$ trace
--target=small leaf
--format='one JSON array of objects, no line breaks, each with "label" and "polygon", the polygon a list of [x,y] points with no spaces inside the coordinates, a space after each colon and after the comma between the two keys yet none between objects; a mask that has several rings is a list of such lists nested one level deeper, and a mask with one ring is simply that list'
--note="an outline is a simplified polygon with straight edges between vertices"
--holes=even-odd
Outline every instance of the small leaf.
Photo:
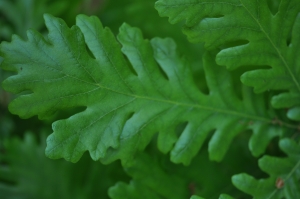
[{"label": "small leaf", "polygon": [[280,148],[289,156],[285,158],[272,157],[266,155],[259,160],[259,166],[264,172],[268,173],[270,177],[266,179],[262,179],[258,180],[247,174],[239,174],[232,177],[232,181],[235,186],[239,189],[251,195],[255,198],[260,199],[279,199],[284,198],[289,199],[300,198],[299,184],[300,176],[300,146],[294,141],[286,138],[280,141]]}]

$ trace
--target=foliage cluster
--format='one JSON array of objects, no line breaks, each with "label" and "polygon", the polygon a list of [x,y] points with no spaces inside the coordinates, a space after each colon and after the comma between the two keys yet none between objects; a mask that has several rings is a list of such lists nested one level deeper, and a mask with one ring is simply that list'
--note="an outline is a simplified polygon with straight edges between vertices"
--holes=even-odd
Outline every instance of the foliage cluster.
[{"label": "foliage cluster", "polygon": [[0,0],[0,37],[2,41],[0,45],[1,66],[0,76],[4,90],[0,90],[0,194],[2,198],[65,198],[160,199],[167,198],[178,199],[189,198],[194,199],[211,198],[230,199],[237,198],[276,199],[291,199],[300,198],[300,141],[299,137],[300,105],[300,53],[300,0],[136,0],[92,1]]}]

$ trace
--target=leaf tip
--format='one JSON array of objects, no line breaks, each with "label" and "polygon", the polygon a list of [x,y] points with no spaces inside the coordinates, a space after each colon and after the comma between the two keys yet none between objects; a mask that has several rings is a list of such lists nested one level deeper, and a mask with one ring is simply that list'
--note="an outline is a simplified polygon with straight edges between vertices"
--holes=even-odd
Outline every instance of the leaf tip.
[{"label": "leaf tip", "polygon": [[46,22],[54,19],[55,17],[53,15],[46,13],[43,15],[45,22]]},{"label": "leaf tip", "polygon": [[80,14],[76,16],[76,24],[78,24],[78,22],[82,22],[87,21],[91,18],[95,18],[99,19],[95,16],[88,16],[84,14]]}]

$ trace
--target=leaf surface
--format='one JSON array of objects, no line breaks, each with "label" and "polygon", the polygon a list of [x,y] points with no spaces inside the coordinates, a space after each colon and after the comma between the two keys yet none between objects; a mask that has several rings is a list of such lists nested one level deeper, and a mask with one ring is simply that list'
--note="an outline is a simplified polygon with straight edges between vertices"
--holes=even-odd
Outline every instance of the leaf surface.
[{"label": "leaf surface", "polygon": [[[270,140],[274,137],[282,134],[287,127],[297,128],[281,121],[274,123],[275,113],[266,107],[263,95],[255,95],[247,88],[243,86],[242,99],[237,96],[230,74],[224,69],[216,64],[213,59],[213,54],[206,54],[204,60],[204,67],[209,91],[208,95],[204,94],[196,87],[187,61],[177,53],[175,44],[173,40],[155,38],[150,41],[143,39],[141,32],[137,29],[125,24],[121,27],[117,42],[114,36],[108,28],[103,28],[97,17],[77,16],[77,25],[69,29],[63,20],[55,18],[49,15],[45,15],[46,25],[49,31],[48,37],[44,37],[35,31],[28,31],[28,42],[15,36],[11,43],[2,43],[0,48],[1,54],[5,59],[1,67],[6,70],[10,70],[18,73],[3,82],[3,86],[6,90],[16,93],[24,92],[9,105],[10,111],[24,118],[38,115],[40,119],[48,118],[57,111],[75,107],[85,107],[85,110],[65,119],[54,122],[52,127],[54,132],[48,137],[46,155],[52,158],[64,158],[73,162],[78,161],[84,152],[88,150],[93,160],[102,160],[105,164],[120,158],[124,164],[131,162],[136,151],[143,150],[158,131],[158,148],[164,153],[171,151],[172,162],[188,164],[198,151],[211,132],[215,132],[209,143],[209,151],[211,160],[221,160],[226,152],[232,140],[237,134],[246,129],[252,129],[254,133],[250,141],[250,149],[255,156],[262,153]],[[179,136],[175,131],[176,127],[183,123],[187,124]]]},{"label": "leaf surface", "polygon": [[[299,55],[300,43],[299,33],[300,29],[300,5],[299,0],[282,0],[275,15],[273,15],[266,1],[248,0],[159,0],[156,4],[156,8],[159,12],[161,16],[168,16],[171,23],[177,23],[181,21],[185,21],[184,32],[192,42],[205,42],[206,49],[222,48],[216,58],[218,64],[227,66],[228,69],[235,69],[239,67],[251,66],[251,68],[241,76],[241,81],[245,84],[254,87],[254,91],[258,93],[270,90],[285,90],[285,92],[279,94],[272,99],[273,106],[277,108],[283,108],[297,106],[300,104],[300,73],[299,69],[300,63]],[[300,118],[299,114],[290,118]]]}]

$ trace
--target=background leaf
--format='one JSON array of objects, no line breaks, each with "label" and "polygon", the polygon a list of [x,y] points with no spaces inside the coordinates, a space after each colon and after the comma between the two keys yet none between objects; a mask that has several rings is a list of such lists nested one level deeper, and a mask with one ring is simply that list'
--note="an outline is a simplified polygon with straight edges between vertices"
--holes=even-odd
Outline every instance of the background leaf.
[{"label": "background leaf", "polygon": [[284,198],[288,199],[299,198],[300,196],[299,182],[300,178],[300,148],[299,143],[287,138],[280,140],[280,148],[289,156],[284,158],[274,157],[265,155],[264,157],[259,160],[259,167],[265,172],[269,174],[269,178],[263,179],[258,180],[253,177],[249,175],[244,173],[233,176],[232,181],[235,186],[239,189],[251,195],[256,199],[279,199]]},{"label": "background leaf", "polygon": [[71,2],[70,0],[63,0],[59,1],[55,0],[50,2],[49,0],[0,0],[0,17],[1,15],[0,24],[1,24],[0,37],[1,41],[4,40],[10,40],[12,34],[17,34],[24,38],[26,37],[26,31],[31,28],[33,29],[42,30],[44,26],[43,18],[42,17],[44,13],[49,13],[57,16],[63,14],[67,9],[70,14],[74,8],[74,6],[78,5],[78,2],[84,0],[76,0]]},{"label": "background leaf", "polygon": [[44,151],[45,147],[45,136],[41,136],[42,143],[38,143],[32,133],[27,132],[23,140],[16,138],[6,138],[4,144],[4,153],[1,153],[0,160],[0,191],[2,199],[7,199],[16,198],[23,199],[27,198],[36,199],[70,198],[83,199],[99,197],[104,198],[108,198],[107,189],[122,178],[126,182],[128,179],[119,163],[114,163],[108,166],[104,166],[97,162],[92,161],[88,156],[84,155],[81,160],[76,165],[62,160],[51,160],[45,157]]},{"label": "background leaf", "polygon": [[[277,12],[273,16],[274,7],[268,8],[267,1],[243,0],[232,0],[228,1],[214,0],[210,1],[196,0],[159,0],[155,5],[161,16],[168,16],[171,23],[177,23],[185,19],[184,32],[192,42],[204,42],[207,49],[221,48],[216,58],[217,63],[221,65],[226,65],[228,69],[235,69],[242,66],[250,66],[247,70],[241,77],[242,82],[247,85],[254,87],[254,91],[260,93],[271,89],[278,90],[287,90],[272,99],[273,106],[277,108],[288,108],[299,105],[300,83],[298,65],[299,67],[299,60],[296,55],[299,54],[299,37],[300,17],[298,13],[300,12],[300,5],[298,0],[293,0],[281,1]],[[299,115],[290,117],[293,119],[299,118]]]},{"label": "background leaf", "polygon": [[136,157],[132,166],[125,168],[126,173],[133,178],[129,183],[120,182],[109,189],[109,194],[112,199],[136,199],[141,197],[150,198],[170,198],[175,199],[188,198],[193,194],[201,196],[205,198],[217,199],[221,193],[226,193],[236,197],[237,198],[249,198],[244,194],[235,189],[230,180],[232,175],[240,170],[243,171],[245,168],[249,172],[261,177],[262,173],[256,173],[257,165],[256,159],[253,158],[247,148],[247,143],[250,135],[245,133],[238,136],[230,148],[228,154],[224,160],[220,163],[213,162],[209,161],[208,152],[206,148],[200,151],[188,167],[181,165],[175,165],[169,160],[168,156],[158,153],[154,140],[146,149]]},{"label": "background leaf", "polygon": [[[230,196],[225,194],[221,194],[223,195],[220,195],[219,199],[234,199]],[[205,199],[203,198],[195,195],[190,198],[191,199]]]}]

